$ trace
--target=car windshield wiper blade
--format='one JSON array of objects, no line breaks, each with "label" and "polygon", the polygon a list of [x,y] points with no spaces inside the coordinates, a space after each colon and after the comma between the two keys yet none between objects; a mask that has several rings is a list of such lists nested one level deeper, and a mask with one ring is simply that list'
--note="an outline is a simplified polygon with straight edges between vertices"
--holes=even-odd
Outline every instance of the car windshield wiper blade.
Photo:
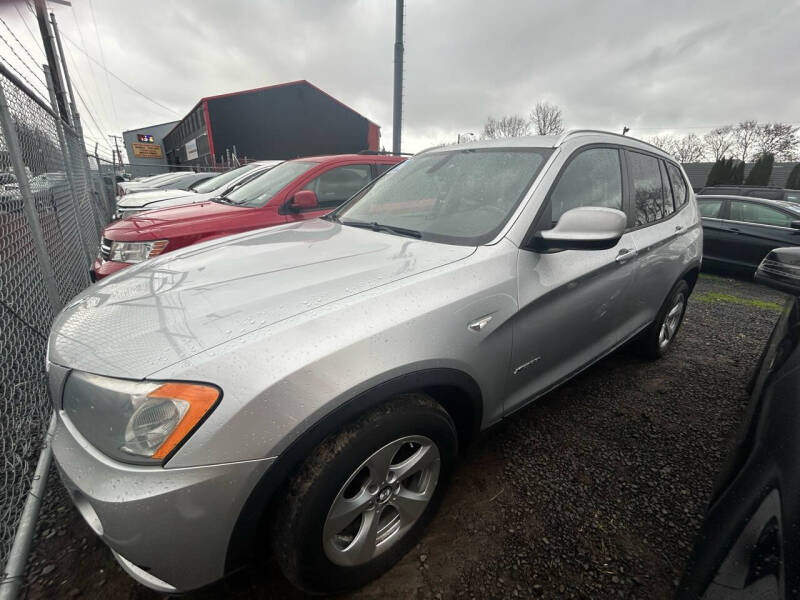
[{"label": "car windshield wiper blade", "polygon": [[236,204],[225,196],[218,196],[210,199],[212,200],[210,201],[226,204]]},{"label": "car windshield wiper blade", "polygon": [[344,225],[365,228],[375,231],[384,231],[418,239],[422,237],[421,232],[416,230],[373,222],[368,222],[352,220],[343,221],[339,220],[340,223]]}]

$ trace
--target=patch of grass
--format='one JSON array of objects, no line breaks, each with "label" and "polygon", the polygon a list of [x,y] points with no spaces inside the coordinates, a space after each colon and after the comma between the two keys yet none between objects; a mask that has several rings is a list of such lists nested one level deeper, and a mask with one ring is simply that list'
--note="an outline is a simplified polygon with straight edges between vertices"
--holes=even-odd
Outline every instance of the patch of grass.
[{"label": "patch of grass", "polygon": [[715,304],[716,303],[726,303],[742,305],[753,307],[765,310],[781,311],[783,307],[779,304],[774,302],[748,298],[744,298],[728,294],[717,292],[706,292],[693,295],[692,299],[702,302]]},{"label": "patch of grass", "polygon": [[716,281],[730,281],[730,278],[725,277],[718,275],[711,274],[707,272],[702,272],[698,275],[700,279],[706,279]]}]

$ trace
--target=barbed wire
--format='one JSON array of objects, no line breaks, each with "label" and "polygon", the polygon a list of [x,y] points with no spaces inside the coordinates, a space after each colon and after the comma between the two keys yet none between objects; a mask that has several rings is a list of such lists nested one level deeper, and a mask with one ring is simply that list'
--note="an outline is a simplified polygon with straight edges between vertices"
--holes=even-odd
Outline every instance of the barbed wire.
[{"label": "barbed wire", "polygon": [[[8,47],[17,59],[22,65],[26,66],[36,81],[44,87],[44,90],[47,90],[47,86],[41,76],[39,75],[19,56],[14,48],[2,34],[0,34],[0,38]],[[37,87],[21,72],[9,60],[5,59],[4,61],[7,66],[13,70],[42,98],[47,98],[48,94]]]}]

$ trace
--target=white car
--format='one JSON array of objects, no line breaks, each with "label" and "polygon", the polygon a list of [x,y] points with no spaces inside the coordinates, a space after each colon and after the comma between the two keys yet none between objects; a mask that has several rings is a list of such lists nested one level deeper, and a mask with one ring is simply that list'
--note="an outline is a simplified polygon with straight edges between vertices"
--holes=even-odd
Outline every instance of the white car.
[{"label": "white car", "polygon": [[176,189],[163,189],[132,192],[118,200],[117,210],[113,218],[118,219],[133,215],[144,211],[200,202],[221,196],[262,173],[281,163],[283,161],[256,161],[222,174],[200,183],[188,190]]}]

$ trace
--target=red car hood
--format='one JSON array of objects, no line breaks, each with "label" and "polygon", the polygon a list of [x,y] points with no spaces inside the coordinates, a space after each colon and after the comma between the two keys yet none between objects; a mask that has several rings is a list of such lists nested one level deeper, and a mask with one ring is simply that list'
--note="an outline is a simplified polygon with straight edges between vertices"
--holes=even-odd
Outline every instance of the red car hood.
[{"label": "red car hood", "polygon": [[104,237],[120,241],[139,241],[171,238],[189,232],[193,234],[220,233],[229,228],[233,229],[255,212],[261,212],[262,208],[243,208],[209,201],[148,211],[122,219],[111,224],[104,231]]}]

